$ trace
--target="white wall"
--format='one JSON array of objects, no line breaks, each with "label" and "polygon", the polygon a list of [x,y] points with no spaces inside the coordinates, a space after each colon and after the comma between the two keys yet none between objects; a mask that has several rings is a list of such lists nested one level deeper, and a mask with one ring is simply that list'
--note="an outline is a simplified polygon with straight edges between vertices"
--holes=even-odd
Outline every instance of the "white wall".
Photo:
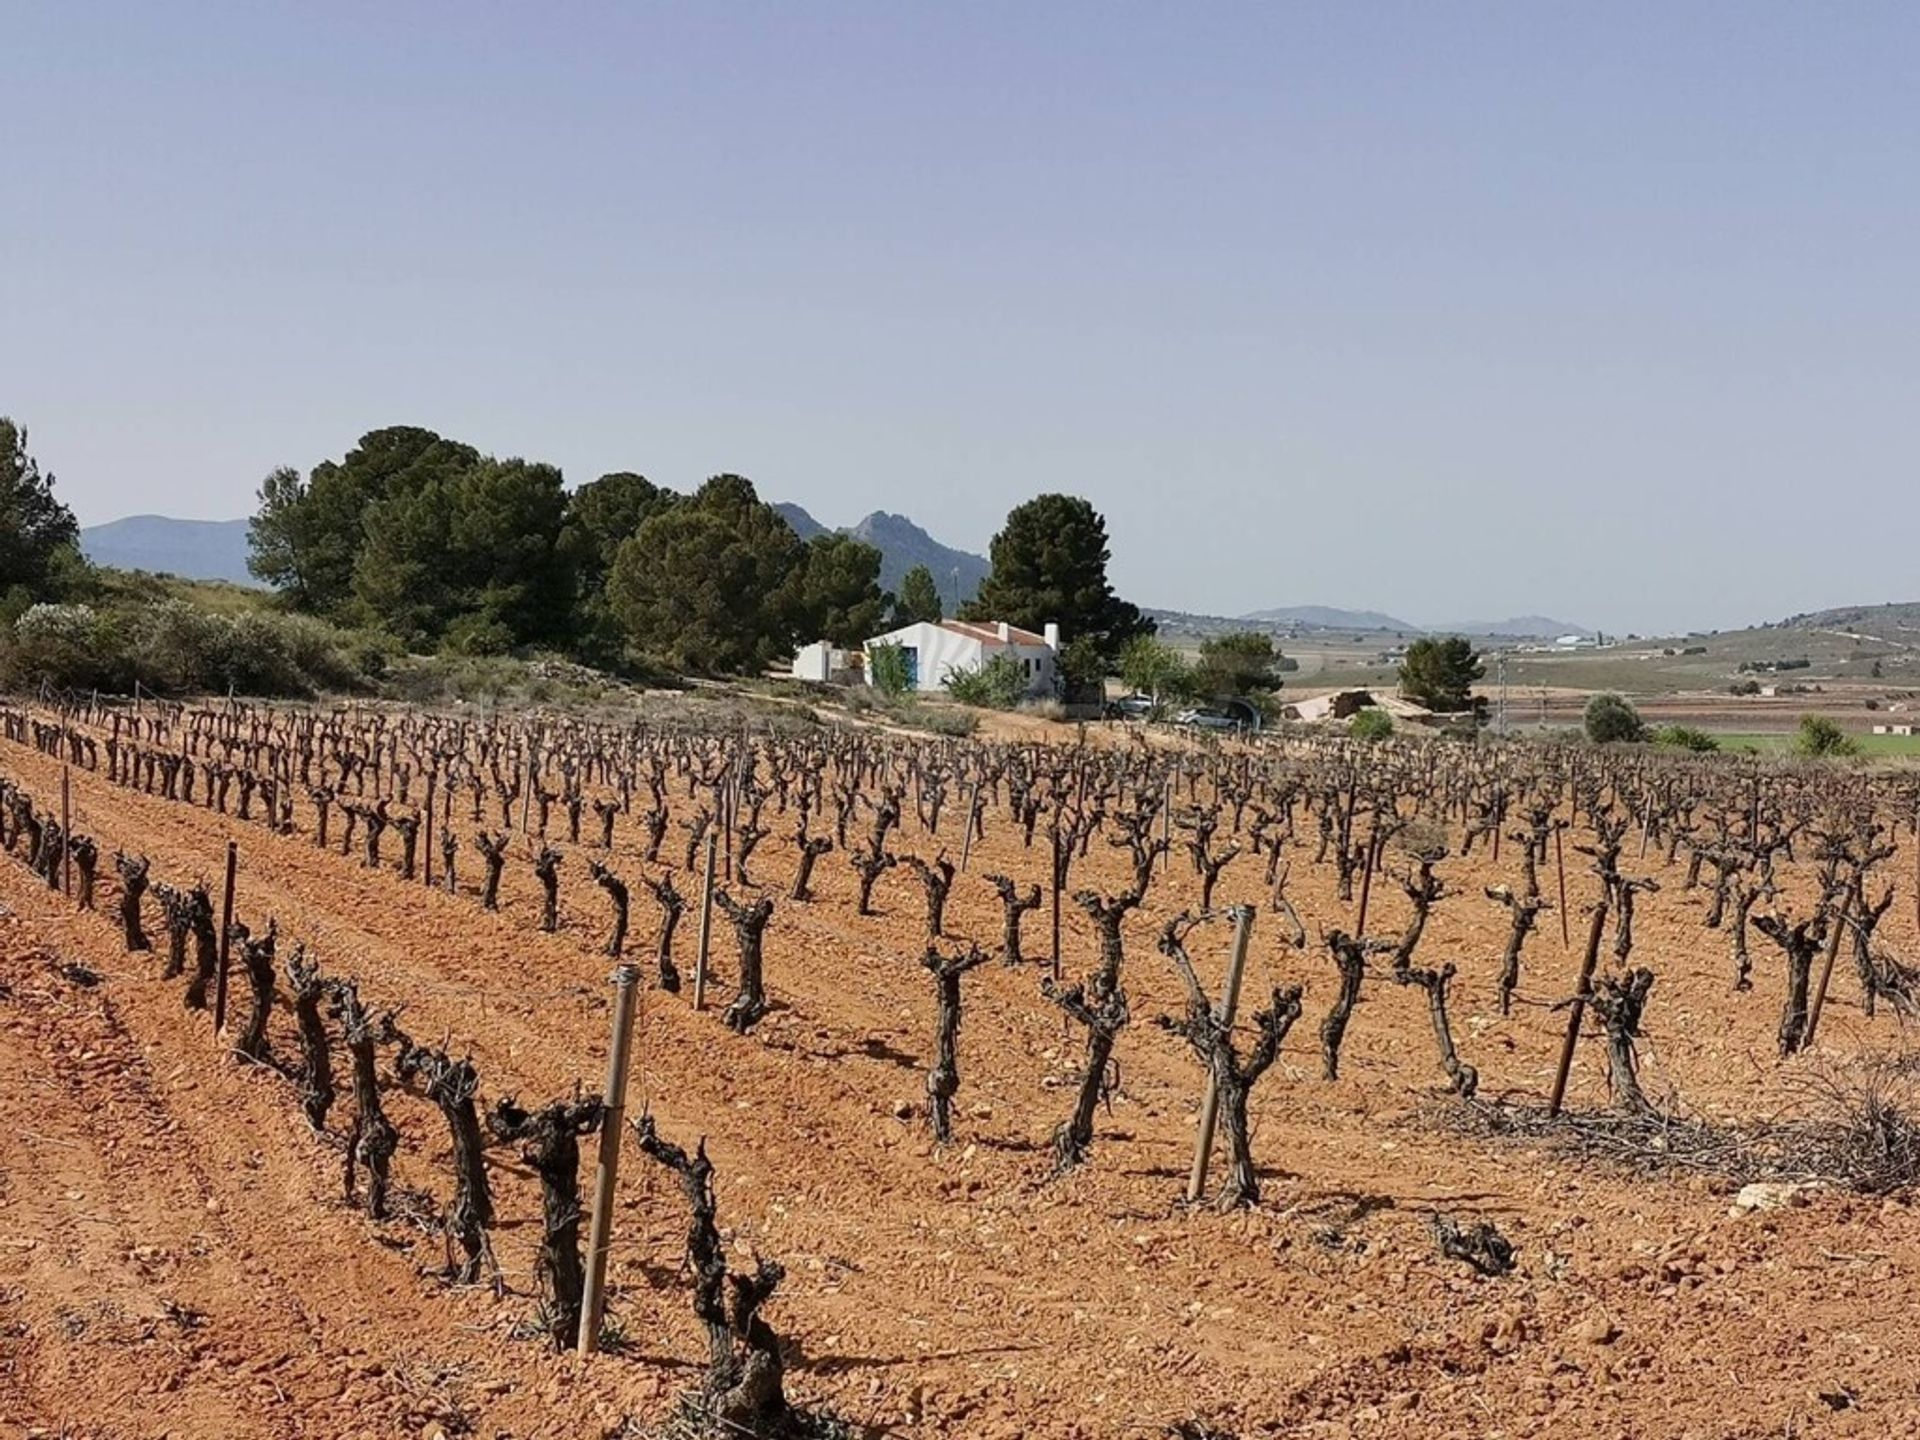
[{"label": "white wall", "polygon": [[[995,654],[1006,653],[1029,671],[1028,695],[1049,697],[1055,691],[1056,652],[1046,644],[1030,645],[981,640],[949,630],[934,622],[920,622],[867,641],[867,651],[880,644],[896,644],[914,652],[917,658],[917,690],[923,693],[942,693],[951,674],[980,668]],[[866,669],[869,684],[873,683],[873,668],[870,657]]]},{"label": "white wall", "polygon": [[924,694],[944,691],[947,677],[954,672],[978,667],[983,660],[981,643],[930,622],[920,622],[867,641],[869,660],[866,667],[869,685],[873,682],[872,648],[882,644],[897,644],[914,654],[917,671],[916,689]]}]

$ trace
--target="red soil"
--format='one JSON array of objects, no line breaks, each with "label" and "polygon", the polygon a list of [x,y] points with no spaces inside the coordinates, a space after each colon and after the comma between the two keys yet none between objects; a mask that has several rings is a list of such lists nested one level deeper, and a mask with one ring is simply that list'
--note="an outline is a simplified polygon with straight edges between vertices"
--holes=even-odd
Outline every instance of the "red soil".
[{"label": "red soil", "polygon": [[[935,1150],[925,1131],[923,1069],[932,1046],[933,987],[919,963],[920,886],[903,870],[881,881],[878,917],[856,918],[845,857],[821,860],[810,906],[784,900],[793,854],[785,834],[762,845],[754,867],[781,899],[766,945],[775,1012],[743,1039],[684,998],[645,994],[633,1095],[675,1140],[708,1135],[734,1252],[778,1257],[790,1271],[767,1316],[792,1345],[789,1394],[870,1425],[941,1437],[1153,1437],[1194,1416],[1235,1435],[1744,1437],[1920,1435],[1920,1317],[1912,1303],[1920,1230],[1908,1205],[1820,1192],[1805,1207],[1731,1219],[1723,1183],[1643,1178],[1534,1147],[1459,1139],[1433,1122],[1444,1088],[1420,992],[1369,981],[1337,1084],[1320,1080],[1316,1029],[1335,984],[1323,950],[1286,951],[1274,917],[1259,919],[1247,995],[1304,982],[1306,1014],[1252,1101],[1262,1206],[1228,1215],[1181,1207],[1201,1077],[1180,1042],[1150,1023],[1181,999],[1153,937],[1198,885],[1179,859],[1129,923],[1126,979],[1136,1020],[1118,1043],[1123,1085],[1082,1172],[1049,1183],[1047,1137],[1067,1110],[1080,1039],[1037,994],[1036,969],[982,968],[967,979],[955,1144]],[[509,1148],[492,1151],[499,1254],[515,1293],[443,1286],[441,1239],[404,1219],[377,1226],[341,1201],[339,1150],[309,1134],[285,1080],[230,1058],[151,957],[121,954],[103,859],[104,913],[80,916],[9,859],[0,876],[0,1433],[93,1436],[593,1435],[644,1432],[695,1379],[705,1344],[688,1308],[682,1197],[630,1144],[623,1158],[609,1310],[627,1345],[586,1363],[513,1335],[532,1313],[539,1190]],[[155,879],[215,878],[227,838],[241,842],[240,916],[302,940],[416,1035],[472,1050],[487,1099],[512,1090],[535,1102],[601,1081],[608,1019],[603,900],[568,846],[561,934],[537,933],[538,885],[516,852],[499,914],[208,811],[131,793],[75,771],[76,829],[152,856]],[[1779,956],[1756,936],[1757,991],[1731,995],[1724,936],[1699,927],[1705,897],[1628,849],[1668,888],[1641,901],[1635,959],[1656,969],[1644,1068],[1650,1091],[1708,1113],[1771,1114],[1826,1057],[1775,1061]],[[1476,854],[1441,865],[1453,896],[1436,907],[1420,956],[1459,963],[1454,1029],[1488,1096],[1544,1092],[1565,1016],[1531,1003],[1500,1019],[1493,982],[1507,915],[1478,892],[1518,867]],[[985,872],[1040,878],[1045,859],[996,818],[947,907],[951,933],[995,944],[1000,913]],[[445,1200],[449,1143],[437,1111],[395,1090],[396,1183]],[[1432,1212],[1494,1220],[1521,1252],[1513,1277],[1485,1280],[1435,1253]],[[1866,1021],[1839,973],[1817,1048],[1849,1055],[1896,1042],[1894,1020]],[[1529,948],[1522,995],[1544,1002],[1568,993],[1576,963],[1549,914]],[[1292,893],[1310,930],[1351,921],[1308,851],[1296,854]],[[0,770],[45,801],[58,795],[58,765],[20,746],[0,743]],[[1097,842],[1072,883],[1120,889],[1125,855]],[[1572,1103],[1605,1104],[1602,1052],[1582,1046]],[[1220,900],[1259,899],[1261,862],[1245,856],[1225,871]],[[1092,934],[1068,908],[1067,970],[1092,966]],[[635,885],[634,958],[650,953],[653,905]],[[1218,985],[1225,927],[1203,932],[1193,953]],[[1376,886],[1376,932],[1398,926],[1405,900]],[[1896,951],[1915,947],[1911,905],[1882,928]],[[731,973],[732,937],[716,914],[718,973]],[[295,1055],[291,1017],[275,1015],[275,1051]],[[1045,954],[1045,909],[1029,919],[1029,952]],[[911,819],[895,849],[935,850]],[[617,869],[641,870],[624,823]],[[60,973],[75,961],[102,977],[90,987]]]}]

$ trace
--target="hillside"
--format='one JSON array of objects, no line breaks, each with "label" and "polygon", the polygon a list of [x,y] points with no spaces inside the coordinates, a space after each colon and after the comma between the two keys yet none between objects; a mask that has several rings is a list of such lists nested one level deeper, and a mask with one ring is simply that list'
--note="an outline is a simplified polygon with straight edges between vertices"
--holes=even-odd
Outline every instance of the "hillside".
[{"label": "hillside", "polygon": [[1850,637],[1855,635],[1904,647],[1920,644],[1920,602],[1888,602],[1880,605],[1841,607],[1789,617],[1768,628],[1837,632]]},{"label": "hillside", "polygon": [[1512,617],[1504,620],[1455,622],[1424,627],[1431,633],[1522,639],[1552,639],[1567,635],[1589,636],[1596,633],[1586,627],[1545,616],[1535,614]]},{"label": "hillside", "polygon": [[[217,580],[250,586],[259,584],[246,570],[248,520],[210,521],[180,519],[156,515],[137,515],[81,529],[81,546],[88,559],[97,564],[122,569],[172,574],[195,580]],[[844,532],[878,547],[882,553],[881,586],[896,593],[907,571],[919,564],[928,567],[949,610],[973,597],[992,566],[984,557],[941,544],[907,517],[877,510]],[[784,503],[774,506],[804,540],[829,530],[798,504]]]},{"label": "hillside", "polygon": [[1294,626],[1317,629],[1358,632],[1380,631],[1387,632],[1418,633],[1423,628],[1382,613],[1368,610],[1353,610],[1317,605],[1304,605],[1259,610],[1240,617],[1246,621],[1269,625]]},{"label": "hillside", "polygon": [[[907,572],[917,565],[923,565],[931,572],[948,611],[973,597],[991,569],[990,562],[982,556],[943,545],[905,516],[879,510],[841,531],[876,547],[882,553],[881,587],[896,594]],[[804,540],[830,531],[802,507],[789,501],[774,506]]]},{"label": "hillside", "polygon": [[80,530],[82,552],[94,563],[115,568],[173,574],[191,579],[224,581],[248,586],[259,584],[246,570],[248,520],[211,521],[178,519],[156,515],[136,515]]}]

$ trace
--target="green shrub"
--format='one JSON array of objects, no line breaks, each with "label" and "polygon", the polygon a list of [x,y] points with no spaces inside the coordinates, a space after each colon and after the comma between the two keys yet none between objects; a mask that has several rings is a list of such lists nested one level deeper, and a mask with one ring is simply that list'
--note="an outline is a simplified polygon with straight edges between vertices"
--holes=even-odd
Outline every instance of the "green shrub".
[{"label": "green shrub", "polygon": [[86,604],[38,604],[28,607],[13,624],[8,680],[24,689],[44,683],[77,689],[130,690],[134,678],[123,641],[110,617]]},{"label": "green shrub", "polygon": [[982,708],[1013,709],[1028,692],[1028,678],[1020,662],[1005,652],[994,655],[978,668],[950,673],[945,682],[945,689],[950,696],[961,703]]},{"label": "green shrub", "polygon": [[1588,740],[1598,744],[1639,741],[1644,735],[1644,724],[1637,710],[1623,696],[1608,692],[1594,695],[1584,710],[1583,727]]},{"label": "green shrub", "polygon": [[1808,714],[1800,717],[1794,748],[1799,755],[1817,758],[1840,758],[1856,755],[1859,751],[1858,743],[1841,729],[1837,723],[1825,716]]},{"label": "green shrub", "polygon": [[169,598],[151,603],[97,609],[86,605],[43,605],[32,607],[14,624],[3,678],[26,687],[44,682],[63,687],[126,693],[137,683],[165,694],[225,691],[266,696],[307,695],[319,690],[359,687],[366,673],[348,653],[347,637],[322,621],[255,610],[226,615],[206,611],[181,598]]},{"label": "green shrub", "polygon": [[1370,707],[1360,710],[1351,717],[1347,731],[1353,739],[1369,742],[1376,742],[1389,738],[1394,732],[1394,723],[1390,714],[1382,709]]},{"label": "green shrub", "polygon": [[1719,740],[1712,734],[1696,727],[1676,724],[1671,724],[1658,729],[1653,736],[1653,742],[1657,747],[1700,753],[1718,752],[1721,748]]},{"label": "green shrub", "polygon": [[449,625],[443,638],[441,648],[447,653],[479,657],[494,657],[507,655],[513,649],[514,635],[506,624],[475,612],[458,617]]},{"label": "green shrub", "polygon": [[911,677],[906,660],[904,647],[896,643],[879,643],[867,649],[867,665],[872,686],[885,696],[895,697],[902,695],[909,689]]}]

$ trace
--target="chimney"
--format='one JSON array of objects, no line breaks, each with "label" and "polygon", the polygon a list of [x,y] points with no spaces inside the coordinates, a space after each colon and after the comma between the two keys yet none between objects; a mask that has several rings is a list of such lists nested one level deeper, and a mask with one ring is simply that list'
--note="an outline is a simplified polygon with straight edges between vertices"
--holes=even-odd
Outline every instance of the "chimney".
[{"label": "chimney", "polygon": [[998,639],[1004,643],[1011,641],[1011,628],[1008,622],[1000,621],[997,625]]},{"label": "chimney", "polygon": [[1060,626],[1054,622],[1048,622],[1043,628],[1043,637],[1046,644],[1049,648],[1058,651],[1060,644]]}]

